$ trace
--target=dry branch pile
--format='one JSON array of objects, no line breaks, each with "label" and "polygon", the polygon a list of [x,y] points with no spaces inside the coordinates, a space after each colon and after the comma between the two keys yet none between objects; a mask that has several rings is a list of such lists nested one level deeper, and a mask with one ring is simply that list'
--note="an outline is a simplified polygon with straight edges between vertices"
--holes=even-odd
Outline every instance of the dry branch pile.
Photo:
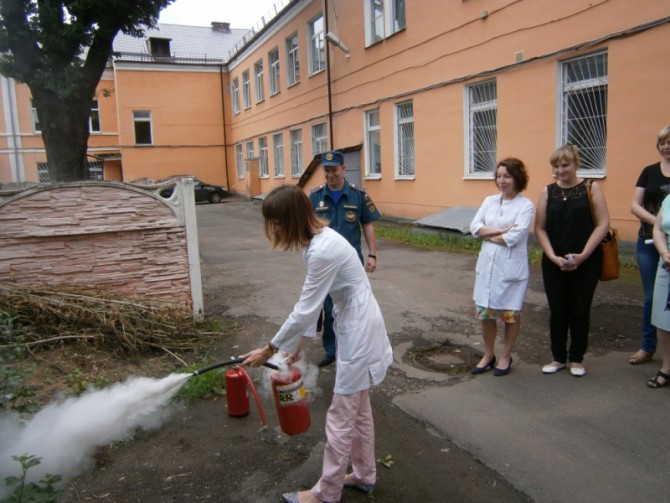
[{"label": "dry branch pile", "polygon": [[[203,332],[192,319],[190,307],[184,304],[150,301],[110,296],[109,292],[83,290],[21,288],[0,284],[0,311],[5,319],[3,329],[0,333],[0,348],[6,348],[22,346],[34,349],[62,344],[74,340],[85,341],[116,353],[135,354],[158,349],[168,352],[193,350],[201,343],[220,337],[221,333]],[[7,325],[11,322],[11,330]]]}]

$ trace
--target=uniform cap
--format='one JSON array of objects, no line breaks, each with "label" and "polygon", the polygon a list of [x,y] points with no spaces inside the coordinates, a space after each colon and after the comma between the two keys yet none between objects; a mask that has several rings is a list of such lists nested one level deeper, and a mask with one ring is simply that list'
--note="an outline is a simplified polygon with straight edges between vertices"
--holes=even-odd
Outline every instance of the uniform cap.
[{"label": "uniform cap", "polygon": [[328,151],[322,153],[321,158],[321,162],[322,166],[337,166],[343,164],[344,162],[343,156],[341,152],[337,151]]}]

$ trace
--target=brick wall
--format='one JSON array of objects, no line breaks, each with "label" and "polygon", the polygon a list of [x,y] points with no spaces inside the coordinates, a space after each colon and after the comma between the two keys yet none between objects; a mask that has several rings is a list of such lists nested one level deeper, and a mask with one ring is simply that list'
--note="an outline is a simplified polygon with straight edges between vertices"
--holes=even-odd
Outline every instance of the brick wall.
[{"label": "brick wall", "polygon": [[191,307],[193,302],[189,266],[187,239],[182,209],[149,191],[125,184],[105,182],[81,182],[29,189],[0,202],[0,282],[18,286],[60,286],[105,289],[117,294],[160,300],[184,302]]}]

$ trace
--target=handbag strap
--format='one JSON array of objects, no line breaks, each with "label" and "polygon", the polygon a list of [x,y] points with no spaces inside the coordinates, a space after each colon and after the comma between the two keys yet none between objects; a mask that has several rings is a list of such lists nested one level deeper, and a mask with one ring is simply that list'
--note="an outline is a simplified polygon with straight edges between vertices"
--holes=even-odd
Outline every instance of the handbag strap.
[{"label": "handbag strap", "polygon": [[594,210],[593,202],[593,198],[591,188],[592,180],[585,180],[585,184],[589,201],[590,208],[592,219],[592,223],[594,227],[594,229],[597,225],[597,223]]}]

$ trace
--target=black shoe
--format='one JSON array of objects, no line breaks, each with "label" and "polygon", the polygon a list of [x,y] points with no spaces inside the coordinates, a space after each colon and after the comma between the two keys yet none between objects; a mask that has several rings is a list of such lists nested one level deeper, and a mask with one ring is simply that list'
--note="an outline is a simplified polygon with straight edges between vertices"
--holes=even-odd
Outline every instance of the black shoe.
[{"label": "black shoe", "polygon": [[336,358],[335,356],[327,355],[318,363],[318,367],[325,367],[331,365],[334,361],[335,363]]},{"label": "black shoe", "polygon": [[512,358],[510,358],[509,364],[507,368],[495,368],[494,371],[494,376],[504,376],[509,374],[511,370],[512,364]]},{"label": "black shoe", "polygon": [[480,367],[476,366],[474,367],[470,370],[470,374],[475,375],[481,374],[494,367],[496,362],[496,359],[495,354],[491,359],[484,367]]}]

